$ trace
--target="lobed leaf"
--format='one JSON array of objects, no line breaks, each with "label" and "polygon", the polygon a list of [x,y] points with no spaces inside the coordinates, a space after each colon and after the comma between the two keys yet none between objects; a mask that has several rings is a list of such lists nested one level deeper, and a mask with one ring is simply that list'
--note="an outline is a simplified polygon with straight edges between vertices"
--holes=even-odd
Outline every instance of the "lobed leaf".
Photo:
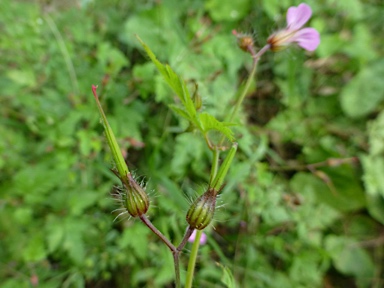
[{"label": "lobed leaf", "polygon": [[228,127],[228,126],[232,126],[233,124],[218,121],[215,117],[207,113],[202,113],[200,114],[199,115],[199,122],[203,133],[206,133],[211,130],[215,130],[218,131],[231,141],[234,141],[233,131],[229,128]]},{"label": "lobed leaf", "polygon": [[163,77],[164,79],[176,94],[182,103],[186,111],[191,119],[195,117],[197,113],[194,105],[188,90],[185,83],[172,69],[169,65],[164,65],[157,59],[155,55],[147,45],[137,36],[137,38],[143,47],[149,57]]}]

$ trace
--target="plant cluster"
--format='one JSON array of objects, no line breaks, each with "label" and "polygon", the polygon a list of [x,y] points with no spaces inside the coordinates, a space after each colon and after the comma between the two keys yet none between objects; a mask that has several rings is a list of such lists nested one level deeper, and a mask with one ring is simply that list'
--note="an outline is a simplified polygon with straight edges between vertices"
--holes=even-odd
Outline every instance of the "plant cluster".
[{"label": "plant cluster", "polygon": [[[383,30],[381,1],[343,0],[308,1],[304,4],[296,1],[230,0],[160,1],[4,1],[0,3],[1,18],[0,51],[1,113],[0,132],[0,288],[17,287],[171,287],[178,285],[204,287],[381,287],[383,283],[383,256],[384,192],[381,174],[384,161],[383,150]],[[96,113],[95,99],[102,117]]]}]

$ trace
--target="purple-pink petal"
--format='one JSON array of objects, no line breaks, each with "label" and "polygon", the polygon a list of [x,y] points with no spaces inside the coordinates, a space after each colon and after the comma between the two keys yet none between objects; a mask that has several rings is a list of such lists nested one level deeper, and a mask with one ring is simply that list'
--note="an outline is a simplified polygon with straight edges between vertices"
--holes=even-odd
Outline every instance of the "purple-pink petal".
[{"label": "purple-pink petal", "polygon": [[[200,242],[199,240],[200,245],[204,245],[207,241],[207,237],[205,233],[202,233],[201,237],[200,238]],[[194,230],[190,237],[189,236],[188,242],[193,243],[195,240],[197,230]]]},{"label": "purple-pink petal", "polygon": [[319,33],[316,29],[312,28],[304,28],[296,32],[294,37],[291,42],[297,42],[299,46],[303,48],[308,51],[313,51],[317,48],[320,43],[320,37]]},{"label": "purple-pink petal", "polygon": [[286,18],[287,20],[287,28],[291,30],[297,30],[301,28],[310,18],[312,14],[312,10],[311,9],[307,4],[303,3],[302,3],[297,7],[291,7],[288,9]]},{"label": "purple-pink petal", "polygon": [[202,233],[200,240],[200,244],[203,245],[207,242],[207,235],[204,233]]}]

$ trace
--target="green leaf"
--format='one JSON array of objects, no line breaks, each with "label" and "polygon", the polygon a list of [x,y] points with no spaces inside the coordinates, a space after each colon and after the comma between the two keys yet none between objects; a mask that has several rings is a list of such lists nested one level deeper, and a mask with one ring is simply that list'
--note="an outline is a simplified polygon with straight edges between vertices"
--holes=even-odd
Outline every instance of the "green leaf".
[{"label": "green leaf", "polygon": [[108,73],[114,75],[118,73],[122,68],[129,65],[129,64],[128,60],[121,51],[115,48],[108,42],[103,42],[98,45],[97,57],[99,62],[103,67],[106,71]]},{"label": "green leaf", "polygon": [[220,265],[221,269],[222,269],[223,273],[221,280],[226,286],[228,288],[236,288],[236,283],[233,275],[231,271],[228,267]]},{"label": "green leaf", "polygon": [[32,165],[27,166],[23,169],[21,169],[15,174],[13,179],[14,183],[14,195],[20,195],[24,197],[26,204],[30,205],[36,203],[44,203],[47,199],[47,195],[54,191],[56,186],[62,186],[63,174],[56,170],[52,169],[52,167],[45,162]]},{"label": "green leaf", "polygon": [[68,277],[65,282],[66,285],[69,285],[66,287],[76,287],[78,288],[85,287],[85,281],[84,277],[81,273],[77,272],[73,273],[71,273]]},{"label": "green leaf", "polygon": [[191,119],[194,119],[196,114],[196,110],[193,102],[190,95],[185,83],[172,69],[169,65],[164,65],[159,61],[157,59],[155,55],[147,45],[138,37],[137,37],[147,54],[151,60],[155,65],[167,83],[169,85],[179,98]]},{"label": "green leaf", "polygon": [[[139,87],[137,87],[140,93],[140,97],[144,99],[148,98],[150,94],[154,92],[154,76],[157,75],[156,72],[155,68],[152,63],[148,62],[147,63],[141,64],[137,64],[133,67],[133,71],[132,71],[134,79],[134,81],[140,83]],[[155,91],[156,96],[157,98],[157,94]]]},{"label": "green leaf", "polygon": [[323,274],[329,267],[331,262],[328,256],[323,251],[323,249],[316,249],[315,247],[311,247],[309,250],[303,249],[293,258],[293,261],[289,269],[289,273],[290,279],[295,281],[297,283],[312,283],[312,287],[321,287],[323,280]]},{"label": "green leaf", "polygon": [[232,125],[233,124],[218,121],[215,117],[207,113],[201,113],[200,115],[199,113],[200,126],[203,133],[206,133],[211,130],[215,130],[218,131],[231,141],[234,141],[234,138],[232,130],[227,127]]},{"label": "green leaf", "polygon": [[384,224],[384,180],[382,176],[382,172],[384,168],[384,157],[381,155],[384,151],[384,113],[382,111],[376,119],[370,122],[368,126],[369,140],[369,155],[361,155],[360,158],[364,170],[363,179],[366,190],[367,206],[369,212],[372,216],[374,218]]},{"label": "green leaf", "polygon": [[37,82],[35,73],[31,70],[27,69],[25,70],[10,70],[7,74],[8,78],[16,83],[21,86],[31,87],[35,87]]},{"label": "green leaf", "polygon": [[31,235],[30,239],[28,239],[27,246],[24,248],[23,253],[23,257],[26,262],[32,262],[39,261],[45,258],[47,253],[47,252],[44,245],[44,241],[42,235],[36,231],[35,230],[35,235]]},{"label": "green leaf", "polygon": [[247,0],[237,0],[235,6],[233,0],[210,0],[206,2],[206,8],[214,21],[236,21],[240,19],[249,13],[249,10],[251,5],[251,1]]},{"label": "green leaf", "polygon": [[77,264],[83,263],[86,252],[85,245],[83,238],[83,234],[89,233],[88,227],[89,223],[88,224],[83,221],[81,221],[77,218],[67,218],[65,223],[63,223],[65,226],[66,232],[63,244],[63,248],[67,251],[70,258]]},{"label": "green leaf", "polygon": [[368,194],[373,195],[380,195],[384,197],[384,180],[383,176],[384,162],[384,157],[375,156],[362,156],[361,158],[365,173],[363,177],[366,189]]},{"label": "green leaf", "polygon": [[340,51],[345,45],[345,43],[339,34],[323,34],[325,35],[321,35],[321,44],[318,48],[317,50],[317,54],[322,58],[329,57]]},{"label": "green leaf", "polygon": [[314,175],[309,173],[300,173],[295,176],[295,186],[298,191],[315,195],[320,202],[328,205],[341,212],[351,211],[359,209],[366,205],[366,201],[365,196],[360,184],[359,179],[355,174],[355,173],[348,165],[343,165],[335,169],[323,169],[326,171],[325,176],[328,177],[329,183],[326,183]]},{"label": "green leaf", "polygon": [[61,219],[54,217],[50,217],[49,222],[47,223],[45,236],[49,252],[52,252],[59,248],[63,241],[65,233],[65,228],[63,224],[62,226],[62,222]]},{"label": "green leaf", "polygon": [[376,110],[378,105],[384,98],[384,83],[382,75],[384,75],[384,60],[377,61],[366,67],[357,74],[343,89],[341,95],[341,104],[342,108],[347,115],[351,117],[362,117]]},{"label": "green leaf", "polygon": [[94,205],[99,198],[99,195],[93,191],[87,191],[81,190],[79,191],[73,191],[76,193],[71,193],[69,197],[69,203],[72,216],[73,215],[79,215],[83,214],[84,210],[93,205]]},{"label": "green leaf", "polygon": [[337,9],[335,10],[338,11],[345,13],[344,17],[349,18],[356,20],[360,19],[360,18],[364,17],[364,8],[361,0],[342,0],[336,2],[330,1],[328,1],[335,5],[333,9]]},{"label": "green leaf", "polygon": [[270,0],[268,1],[264,1],[262,2],[263,8],[264,13],[265,13],[272,19],[274,19],[275,16],[279,14],[279,10],[288,4],[286,0]]},{"label": "green leaf", "polygon": [[377,156],[365,155],[360,157],[364,170],[363,180],[367,193],[366,192],[367,206],[368,210],[373,217],[374,218],[384,224],[384,180],[382,176],[382,172],[384,168],[384,158],[381,156]]},{"label": "green leaf", "polygon": [[161,249],[161,254],[159,255],[159,259],[161,259],[161,266],[157,269],[156,273],[156,277],[154,277],[154,287],[163,287],[167,286],[166,284],[172,281],[174,276],[174,270],[170,268],[174,265],[172,257],[164,248],[162,251]]},{"label": "green leaf", "polygon": [[192,165],[192,167],[195,171],[199,170],[201,173],[205,173],[200,169],[204,165],[202,160],[204,153],[204,143],[202,139],[194,134],[190,133],[184,133],[176,136],[176,142],[173,148],[174,156],[171,162],[171,172],[179,176],[186,175],[188,169],[188,165]]},{"label": "green leaf", "polygon": [[353,239],[345,237],[331,235],[326,238],[325,242],[325,246],[329,253],[337,270],[344,274],[348,275],[352,275],[358,278],[364,279],[368,280],[373,278],[375,273],[375,267],[373,262],[367,251],[361,248],[357,242]]},{"label": "green leaf", "polygon": [[372,33],[370,28],[364,23],[354,25],[352,33],[353,37],[352,41],[348,41],[348,45],[343,45],[343,50],[346,54],[352,58],[357,58],[360,62],[364,64],[369,61],[374,60],[378,56],[375,50],[375,46],[374,42],[375,38]]},{"label": "green leaf", "polygon": [[367,207],[370,214],[373,218],[383,224],[384,224],[384,197],[380,195],[375,195],[369,194],[366,196],[367,200]]},{"label": "green leaf", "polygon": [[120,249],[128,248],[131,253],[137,256],[137,258],[142,260],[146,258],[148,254],[148,231],[145,226],[139,225],[134,225],[128,229],[125,229],[121,237],[118,242]]},{"label": "green leaf", "polygon": [[172,110],[178,115],[192,122],[192,119],[191,118],[186,111],[178,107],[178,106],[174,104],[170,104],[168,105],[171,110]]},{"label": "green leaf", "polygon": [[376,119],[370,122],[369,122],[368,126],[369,140],[370,154],[373,156],[380,156],[380,154],[384,152],[384,112],[381,112]]}]

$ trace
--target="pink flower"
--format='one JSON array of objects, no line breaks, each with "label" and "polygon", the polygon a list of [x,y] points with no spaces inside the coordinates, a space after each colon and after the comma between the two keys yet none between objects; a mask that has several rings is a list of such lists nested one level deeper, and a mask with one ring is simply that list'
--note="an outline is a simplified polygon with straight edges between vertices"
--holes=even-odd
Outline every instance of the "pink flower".
[{"label": "pink flower", "polygon": [[313,51],[317,48],[320,43],[320,37],[319,33],[316,29],[312,28],[302,28],[303,25],[307,23],[310,18],[312,14],[312,9],[306,4],[302,3],[297,7],[291,7],[288,9],[286,18],[287,20],[287,26],[286,28],[275,33],[270,36],[267,41],[272,51],[278,51],[283,49],[290,44],[295,42],[304,49],[309,51]]},{"label": "pink flower", "polygon": [[[200,245],[204,245],[207,241],[207,237],[205,233],[202,233],[200,240]],[[197,230],[194,230],[190,237],[189,236],[188,242],[193,243],[195,240]]]}]

